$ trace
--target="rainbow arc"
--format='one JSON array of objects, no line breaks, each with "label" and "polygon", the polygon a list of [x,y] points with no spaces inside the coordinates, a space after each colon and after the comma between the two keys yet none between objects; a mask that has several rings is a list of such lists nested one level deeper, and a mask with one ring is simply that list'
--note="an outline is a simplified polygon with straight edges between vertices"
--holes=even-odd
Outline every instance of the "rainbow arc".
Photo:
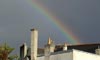
[{"label": "rainbow arc", "polygon": [[27,2],[29,3],[31,7],[32,7],[44,15],[47,19],[48,20],[49,20],[58,27],[61,31],[66,37],[68,41],[72,44],[80,44],[80,42],[77,36],[76,36],[72,33],[70,29],[69,30],[67,25],[66,28],[63,23],[60,23],[62,22],[47,9],[49,8],[47,8],[43,5],[37,1],[35,0],[28,0]]}]

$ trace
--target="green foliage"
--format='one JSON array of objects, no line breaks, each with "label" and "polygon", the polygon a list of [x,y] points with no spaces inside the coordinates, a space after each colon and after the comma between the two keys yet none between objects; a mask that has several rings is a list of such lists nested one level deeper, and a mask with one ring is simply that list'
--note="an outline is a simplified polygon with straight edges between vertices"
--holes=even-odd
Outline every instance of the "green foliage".
[{"label": "green foliage", "polygon": [[15,49],[13,48],[12,48],[5,43],[4,45],[0,46],[0,53],[5,52],[9,54]]},{"label": "green foliage", "polygon": [[16,55],[12,55],[14,56],[9,56],[8,59],[10,60],[14,60],[14,59],[18,60],[18,56]]},{"label": "green foliage", "polygon": [[6,44],[8,43],[6,43],[0,46],[0,58],[3,60],[7,60],[8,59],[8,55],[15,49],[13,48],[11,48],[11,47]]}]

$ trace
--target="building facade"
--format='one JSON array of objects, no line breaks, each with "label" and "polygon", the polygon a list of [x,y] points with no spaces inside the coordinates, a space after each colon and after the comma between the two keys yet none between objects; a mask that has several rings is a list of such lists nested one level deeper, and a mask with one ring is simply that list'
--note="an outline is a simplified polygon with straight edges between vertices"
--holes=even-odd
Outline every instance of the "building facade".
[{"label": "building facade", "polygon": [[53,41],[54,40],[52,40],[49,38],[47,43],[44,48],[40,49],[39,47],[38,49],[38,30],[34,29],[31,29],[31,47],[29,48],[28,49],[26,44],[25,44],[20,47],[20,60],[100,60],[100,47],[99,49],[100,43],[94,44],[89,44],[75,45],[67,45],[67,43],[60,45],[55,45]]}]

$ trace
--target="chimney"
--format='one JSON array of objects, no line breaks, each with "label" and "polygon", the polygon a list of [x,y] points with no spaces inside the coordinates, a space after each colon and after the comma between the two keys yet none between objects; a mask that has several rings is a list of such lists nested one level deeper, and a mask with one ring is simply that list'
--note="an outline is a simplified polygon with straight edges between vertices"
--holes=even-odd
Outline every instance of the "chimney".
[{"label": "chimney", "polygon": [[51,43],[51,41],[50,36],[47,43],[49,46]]},{"label": "chimney", "polygon": [[95,51],[96,54],[100,55],[100,46],[98,46],[98,47]]},{"label": "chimney", "polygon": [[22,60],[26,57],[27,53],[27,46],[25,42],[21,47],[20,45],[20,59]]},{"label": "chimney", "polygon": [[67,51],[67,43],[64,43],[63,51]]},{"label": "chimney", "polygon": [[50,39],[50,36],[48,39],[47,45],[45,46],[46,50],[48,48],[50,53],[53,53],[55,48],[55,44],[54,44],[53,40]]},{"label": "chimney", "polygon": [[37,55],[38,43],[38,31],[35,29],[31,29],[31,60],[37,60]]}]

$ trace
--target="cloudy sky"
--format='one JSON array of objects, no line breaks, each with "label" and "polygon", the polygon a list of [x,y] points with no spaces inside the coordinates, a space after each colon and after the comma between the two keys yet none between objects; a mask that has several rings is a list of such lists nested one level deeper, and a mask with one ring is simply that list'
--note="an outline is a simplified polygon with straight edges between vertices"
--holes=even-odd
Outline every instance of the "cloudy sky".
[{"label": "cloudy sky", "polygon": [[14,52],[14,53],[18,53],[19,49],[19,47],[22,43],[26,42],[28,45],[29,47],[30,41],[30,29],[33,28],[37,28],[39,31],[39,47],[43,47],[46,43],[49,36],[50,36],[52,40],[54,40],[56,44],[58,44],[66,42],[70,43],[66,38],[65,34],[62,33],[62,30],[60,30],[61,27],[56,26],[55,23],[54,23],[49,20],[47,20],[46,16],[41,13],[41,11],[36,9],[35,6],[33,6],[36,1],[37,6],[39,4],[41,4],[47,8],[52,15],[58,18],[60,22],[64,25],[65,28],[67,28],[66,26],[70,27],[71,30],[74,35],[78,37],[79,41],[82,43],[100,43],[100,0],[37,0],[33,0],[33,3],[31,2],[32,0],[0,0],[0,44],[5,43],[3,42],[8,42],[8,44],[12,47],[16,48]]}]

